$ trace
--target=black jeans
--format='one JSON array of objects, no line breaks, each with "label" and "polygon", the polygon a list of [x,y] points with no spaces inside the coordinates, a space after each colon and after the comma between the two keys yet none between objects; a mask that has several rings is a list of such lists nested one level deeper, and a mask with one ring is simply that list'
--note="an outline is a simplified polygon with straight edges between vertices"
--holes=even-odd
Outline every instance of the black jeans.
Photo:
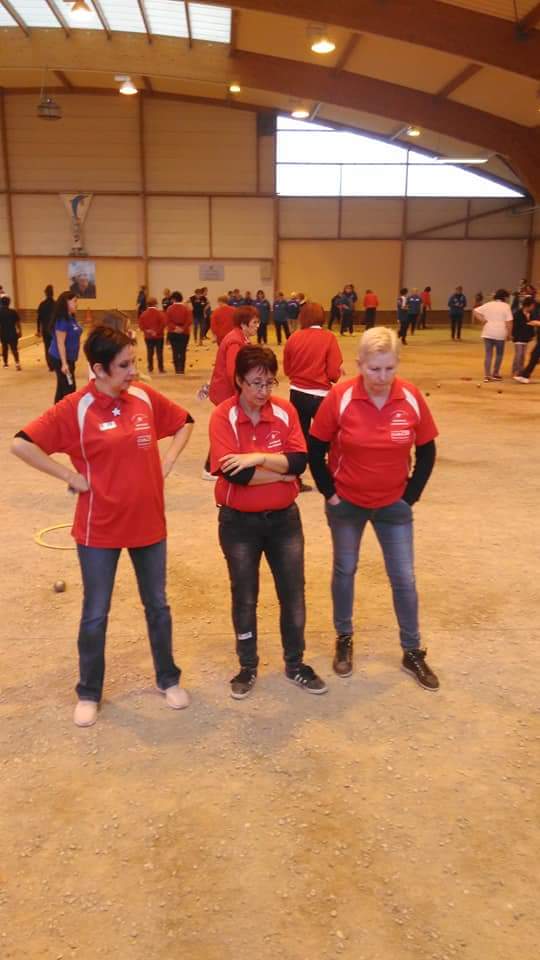
[{"label": "black jeans", "polygon": [[532,350],[527,364],[524,369],[520,371],[520,375],[529,378],[531,375],[540,359],[540,340],[538,340]]},{"label": "black jeans", "polygon": [[52,360],[53,368],[55,372],[57,380],[57,385],[54,400],[55,405],[65,396],[75,391],[76,390],[75,373],[75,362],[68,362],[72,383],[70,384],[66,376],[62,373],[61,366],[61,361],[53,357]]},{"label": "black jeans", "polygon": [[164,338],[150,338],[146,339],[147,361],[148,371],[153,373],[153,364],[154,352],[156,352],[159,372],[164,372],[163,359]]},{"label": "black jeans", "polygon": [[289,399],[296,409],[298,413],[302,430],[307,444],[312,420],[317,412],[324,398],[324,397],[306,393],[291,388]]},{"label": "black jeans", "polygon": [[176,373],[184,373],[185,369],[186,353],[189,340],[189,334],[183,333],[168,333],[168,341],[171,347],[174,368]]},{"label": "black jeans", "polygon": [[232,616],[236,637],[236,650],[242,667],[256,668],[259,661],[257,650],[257,605],[259,589],[259,569],[263,552],[272,572],[280,606],[280,630],[285,662],[288,666],[297,665],[302,661],[304,649],[305,611],[304,580],[304,539],[298,507],[294,504],[286,509],[248,513],[221,506],[219,514],[219,541],[228,566],[232,597]]},{"label": "black jeans", "polygon": [[351,335],[353,332],[354,313],[351,311],[342,310],[341,314],[340,335],[344,335],[348,331]]},{"label": "black jeans", "polygon": [[[84,598],[78,640],[80,680],[76,688],[79,698],[97,702],[101,701],[105,670],[105,642],[108,616],[118,561],[121,552],[120,548],[96,548],[77,545],[84,590]],[[139,592],[144,607],[158,687],[164,690],[179,683],[180,671],[174,661],[172,651],[172,620],[165,593],[166,575],[166,540],[151,545],[128,550],[136,574]]]},{"label": "black jeans", "polygon": [[49,353],[49,348],[51,344],[52,340],[52,336],[48,333],[43,332],[43,340],[45,356],[46,362],[49,370],[52,371],[54,370],[54,366],[51,357]]},{"label": "black jeans", "polygon": [[7,339],[1,339],[2,356],[4,365],[7,366],[8,362],[8,352],[10,348],[16,364],[20,363],[19,362],[19,355],[17,342],[17,338],[11,338]]},{"label": "black jeans", "polygon": [[365,329],[369,329],[375,326],[376,320],[376,307],[367,307],[365,310],[365,316],[364,321],[365,325]]},{"label": "black jeans", "polygon": [[283,321],[275,321],[276,334],[277,338],[277,343],[280,345],[282,342],[282,330],[285,334],[285,338],[289,340],[290,334],[290,330],[289,325],[287,320]]},{"label": "black jeans", "polygon": [[451,315],[450,314],[451,334],[452,339],[461,339],[461,334],[463,319],[463,313]]},{"label": "black jeans", "polygon": [[407,334],[409,328],[410,318],[408,314],[403,311],[399,311],[398,315],[399,323],[399,329],[398,336],[401,341],[405,343]]},{"label": "black jeans", "polygon": [[427,313],[428,311],[425,305],[422,309],[420,316],[420,321],[417,329],[427,329],[427,323],[426,325],[427,317]]},{"label": "black jeans", "polygon": [[267,344],[267,330],[268,324],[265,322],[260,322],[258,327],[257,334],[257,343],[260,344],[262,343]]}]

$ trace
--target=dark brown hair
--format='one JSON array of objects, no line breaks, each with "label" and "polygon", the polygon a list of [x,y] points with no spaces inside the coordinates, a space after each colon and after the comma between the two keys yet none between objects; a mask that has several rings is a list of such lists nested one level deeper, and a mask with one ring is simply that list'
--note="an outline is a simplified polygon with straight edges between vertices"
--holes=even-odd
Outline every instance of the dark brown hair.
[{"label": "dark brown hair", "polygon": [[237,355],[235,365],[235,382],[237,386],[237,390],[239,389],[238,382],[245,379],[250,370],[260,368],[275,377],[278,370],[278,363],[276,355],[271,349],[267,347],[246,345],[240,349]]},{"label": "dark brown hair", "polygon": [[89,335],[84,345],[84,351],[91,369],[93,369],[94,364],[99,363],[108,374],[111,363],[118,354],[127,346],[133,346],[132,342],[129,336],[122,331],[101,325],[93,329]]},{"label": "dark brown hair", "polygon": [[233,317],[233,325],[239,327],[244,324],[246,327],[253,318],[258,318],[258,312],[255,307],[249,306],[243,306],[235,309]]}]

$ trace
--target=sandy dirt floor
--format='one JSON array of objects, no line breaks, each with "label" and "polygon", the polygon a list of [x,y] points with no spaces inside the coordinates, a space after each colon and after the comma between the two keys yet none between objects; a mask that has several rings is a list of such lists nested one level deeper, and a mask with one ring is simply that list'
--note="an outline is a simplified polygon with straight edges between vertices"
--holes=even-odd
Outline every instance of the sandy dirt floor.
[{"label": "sandy dirt floor", "polygon": [[[176,653],[193,700],[189,711],[169,711],[154,688],[144,623],[129,559],[121,559],[110,620],[105,698],[96,727],[81,731],[72,725],[81,585],[75,552],[46,549],[33,542],[37,530],[70,520],[74,503],[60,483],[32,471],[8,454],[9,437],[52,401],[54,386],[37,345],[22,352],[23,371],[0,370],[3,509],[0,536],[2,571],[0,734],[1,791],[0,950],[1,960],[89,960],[98,956],[126,960],[248,960],[316,960],[344,956],[360,960],[532,960],[538,956],[538,772],[539,768],[538,525],[540,379],[524,387],[509,380],[511,347],[506,350],[503,385],[481,383],[482,353],[478,330],[467,330],[463,343],[451,343],[446,330],[434,329],[411,337],[399,371],[425,391],[440,429],[439,458],[431,481],[414,514],[423,639],[442,684],[438,694],[427,693],[403,673],[389,589],[374,534],[366,533],[357,585],[355,674],[344,682],[331,673],[333,634],[329,593],[330,545],[321,499],[315,491],[299,498],[305,530],[308,611],[307,658],[329,683],[329,694],[313,698],[283,681],[275,596],[265,568],[260,603],[260,677],[252,696],[240,704],[230,699],[228,681],[236,670],[226,568],[217,543],[213,485],[201,480],[209,405],[195,400],[195,390],[210,371],[214,348],[190,348],[187,377],[155,376],[154,385],[189,408],[196,420],[194,439],[167,482],[170,600],[174,616]],[[347,371],[353,375],[357,335],[345,341]],[[49,535],[50,544],[71,546],[67,529]],[[66,593],[54,594],[52,585],[65,579]]]}]

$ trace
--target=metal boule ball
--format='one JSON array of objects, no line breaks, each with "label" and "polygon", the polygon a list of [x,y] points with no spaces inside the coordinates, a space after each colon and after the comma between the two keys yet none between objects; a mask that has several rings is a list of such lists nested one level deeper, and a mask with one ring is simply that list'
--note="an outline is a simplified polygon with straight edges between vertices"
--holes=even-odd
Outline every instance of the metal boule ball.
[{"label": "metal boule ball", "polygon": [[54,582],[53,588],[54,592],[59,593],[65,592],[66,588],[66,582],[63,580],[58,580]]}]

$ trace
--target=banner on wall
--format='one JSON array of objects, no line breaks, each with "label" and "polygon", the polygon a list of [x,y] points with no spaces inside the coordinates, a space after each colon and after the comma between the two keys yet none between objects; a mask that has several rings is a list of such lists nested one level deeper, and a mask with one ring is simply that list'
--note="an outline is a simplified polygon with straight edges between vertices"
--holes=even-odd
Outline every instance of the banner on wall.
[{"label": "banner on wall", "polygon": [[95,299],[97,295],[96,292],[96,265],[94,261],[83,259],[83,260],[71,260],[68,265],[68,281],[69,289],[72,295],[84,299]]},{"label": "banner on wall", "polygon": [[62,201],[70,219],[71,233],[71,241],[72,245],[70,253],[75,256],[85,256],[86,252],[84,248],[83,235],[83,225],[87,215],[93,196],[93,194],[79,194],[61,194],[60,197]]},{"label": "banner on wall", "polygon": [[199,269],[199,279],[207,281],[224,281],[225,277],[225,269],[223,264],[200,264]]}]

